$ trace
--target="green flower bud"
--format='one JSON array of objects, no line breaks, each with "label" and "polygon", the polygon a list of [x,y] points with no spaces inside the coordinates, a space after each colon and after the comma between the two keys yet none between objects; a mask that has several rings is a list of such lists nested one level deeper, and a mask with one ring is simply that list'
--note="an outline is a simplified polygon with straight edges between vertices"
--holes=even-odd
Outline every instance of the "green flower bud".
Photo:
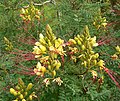
[{"label": "green flower bud", "polygon": [[85,61],[81,64],[85,67],[87,66],[87,62]]},{"label": "green flower bud", "polygon": [[82,50],[85,50],[85,46],[83,44],[81,47]]},{"label": "green flower bud", "polygon": [[76,42],[77,41],[80,40],[76,37],[74,38]]},{"label": "green flower bud", "polygon": [[82,44],[81,41],[78,40],[77,42],[79,46],[80,45]]}]

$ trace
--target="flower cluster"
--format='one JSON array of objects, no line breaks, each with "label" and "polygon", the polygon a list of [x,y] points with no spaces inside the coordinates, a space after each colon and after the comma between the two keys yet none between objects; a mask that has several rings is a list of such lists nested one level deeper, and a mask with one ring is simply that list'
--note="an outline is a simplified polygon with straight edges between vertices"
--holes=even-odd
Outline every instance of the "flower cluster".
[{"label": "flower cluster", "polygon": [[5,50],[10,51],[13,49],[13,46],[11,42],[5,37],[4,38],[4,42],[6,47]]},{"label": "flower cluster", "polygon": [[92,67],[103,67],[105,65],[103,60],[100,60],[99,58],[99,54],[94,52],[93,50],[93,46],[94,47],[98,46],[98,43],[96,43],[96,38],[95,36],[93,37],[90,36],[88,27],[86,26],[84,31],[83,34],[78,35],[73,38],[75,39],[69,39],[68,44],[69,42],[69,46],[70,52],[72,55],[71,54],[71,58],[75,63],[78,59],[79,61],[79,62],[81,66],[81,67],[86,68],[86,70],[92,73],[94,79],[95,76],[97,76],[97,72],[92,69]]},{"label": "flower cluster", "polygon": [[78,35],[72,39],[68,40],[70,41],[68,42],[72,44],[69,46],[69,50],[70,48],[72,52],[74,49],[74,53],[78,52],[77,53],[77,56],[76,54],[72,56],[74,56],[74,59],[79,59],[81,61],[81,65],[84,67],[90,68],[94,66],[102,66],[104,65],[104,61],[103,60],[99,60],[99,54],[94,52],[93,50],[93,46],[94,47],[98,46],[98,43],[96,43],[96,38],[95,36],[93,37],[90,36],[88,27],[86,26],[83,34],[79,35]]},{"label": "flower cluster", "polygon": [[110,57],[113,59],[114,60],[118,59],[118,57],[120,54],[120,46],[116,46],[115,49],[116,49],[116,53]]},{"label": "flower cluster", "polygon": [[23,81],[21,80],[23,79],[19,79],[18,84],[15,88],[14,90],[14,88],[10,88],[10,93],[14,95],[16,98],[16,99],[12,101],[32,101],[33,99],[33,97],[37,97],[35,94],[35,92],[32,92],[30,95],[29,92],[33,86],[32,82],[31,84],[30,82],[26,87]]},{"label": "flower cluster", "polygon": [[99,17],[94,19],[93,25],[98,29],[102,28],[101,27],[105,28],[107,24],[106,18],[104,17],[99,16]]},{"label": "flower cluster", "polygon": [[33,21],[35,19],[40,20],[40,12],[36,7],[35,9],[34,5],[30,4],[32,5],[30,5],[26,8],[22,8],[21,10],[21,14],[20,15],[24,21],[28,22],[29,21]]},{"label": "flower cluster", "polygon": [[56,75],[56,70],[58,70],[60,68],[61,64],[62,63],[58,60],[58,56],[62,56],[66,54],[65,53],[63,49],[63,46],[64,40],[63,40],[60,38],[56,38],[52,31],[52,30],[48,24],[46,27],[46,37],[43,36],[43,34],[40,34],[39,37],[40,37],[39,42],[36,42],[35,45],[37,46],[34,46],[33,51],[34,49],[33,54],[35,54],[35,58],[38,58],[39,59],[39,63],[38,61],[36,68],[34,68],[34,73],[35,71],[36,75],[42,76],[46,73],[47,73],[53,77]]}]

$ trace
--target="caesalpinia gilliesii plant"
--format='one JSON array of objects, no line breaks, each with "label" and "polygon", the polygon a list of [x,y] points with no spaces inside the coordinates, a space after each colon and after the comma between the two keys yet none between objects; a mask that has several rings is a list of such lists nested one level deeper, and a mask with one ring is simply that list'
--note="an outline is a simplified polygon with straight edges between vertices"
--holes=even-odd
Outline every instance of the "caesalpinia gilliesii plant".
[{"label": "caesalpinia gilliesii plant", "polygon": [[63,40],[60,38],[55,38],[57,37],[53,34],[52,30],[48,24],[46,27],[46,34],[45,36],[42,34],[39,35],[40,39],[38,40],[40,41],[35,43],[36,46],[34,46],[33,51],[34,49],[33,54],[35,54],[35,59],[36,57],[39,61],[36,66],[36,68],[34,68],[34,73],[35,71],[36,75],[41,76],[43,77],[46,73],[47,74],[51,76],[51,78],[47,78],[43,81],[46,83],[46,87],[49,83],[49,80],[52,80],[57,82],[58,83],[58,85],[61,85],[62,81],[60,78],[59,81],[59,83],[57,81],[58,81],[58,79],[53,77],[57,76],[56,75],[56,71],[59,70],[60,66],[61,68],[61,63],[58,59],[58,56],[63,56],[65,55],[65,51],[63,49],[64,40]]},{"label": "caesalpinia gilliesii plant", "polygon": [[40,14],[41,14],[39,10],[36,8],[34,6],[31,2],[30,5],[27,6],[27,8],[22,8],[21,11],[20,17],[25,21],[27,22],[32,21],[36,20],[35,19],[39,21],[40,19]]},{"label": "caesalpinia gilliesii plant", "polygon": [[80,69],[81,67],[83,68],[87,68],[85,69],[87,70],[80,74],[82,75],[86,73],[91,72],[93,76],[93,78],[97,77],[97,71],[95,70],[102,70],[101,66],[102,68],[105,65],[103,60],[100,60],[99,58],[99,54],[94,52],[93,49],[93,48],[98,46],[98,43],[96,43],[96,36],[92,37],[90,35],[88,27],[86,26],[84,31],[83,34],[78,35],[73,38],[75,39],[69,39],[68,43],[69,43],[68,45],[70,52],[72,55],[71,54],[71,58],[75,63],[78,59],[80,64]]},{"label": "caesalpinia gilliesii plant", "polygon": [[35,92],[30,93],[31,88],[32,90],[33,85],[34,84],[30,83],[26,86],[22,80],[23,79],[19,78],[18,83],[18,85],[14,88],[10,88],[10,93],[14,95],[16,98],[16,99],[12,101],[33,101],[33,98],[37,97],[35,94]]}]

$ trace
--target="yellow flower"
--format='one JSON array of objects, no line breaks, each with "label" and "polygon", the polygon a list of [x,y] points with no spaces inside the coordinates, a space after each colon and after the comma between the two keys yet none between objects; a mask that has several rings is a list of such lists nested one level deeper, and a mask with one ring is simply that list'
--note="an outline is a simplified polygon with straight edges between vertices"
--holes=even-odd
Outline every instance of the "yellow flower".
[{"label": "yellow flower", "polygon": [[43,34],[40,34],[39,37],[40,39],[39,40],[41,44],[45,44],[47,42],[45,42]]},{"label": "yellow flower", "polygon": [[46,71],[46,68],[43,66],[41,66],[40,62],[38,62],[36,68],[34,68],[34,71],[36,74],[37,75],[43,76]]},{"label": "yellow flower", "polygon": [[56,78],[52,81],[55,82],[56,82],[60,87],[63,82],[60,77]]},{"label": "yellow flower", "polygon": [[69,39],[68,43],[69,42],[72,44],[76,44],[76,41],[73,39]]},{"label": "yellow flower", "polygon": [[91,71],[93,78],[97,77],[97,72],[93,70],[91,70]]},{"label": "yellow flower", "polygon": [[90,38],[90,41],[89,39],[91,46],[97,47],[95,46],[98,46],[98,43],[96,43],[96,36],[92,37],[94,38]]},{"label": "yellow flower", "polygon": [[116,51],[120,52],[120,47],[118,45],[116,48]]},{"label": "yellow flower", "polygon": [[49,78],[45,78],[43,81],[43,84],[44,82],[47,88],[49,84],[50,86],[50,79]]},{"label": "yellow flower", "polygon": [[97,66],[103,67],[105,64],[103,60],[100,60],[97,64],[99,65]]},{"label": "yellow flower", "polygon": [[33,54],[41,54],[41,51],[38,46],[34,46],[33,51],[34,49]]}]

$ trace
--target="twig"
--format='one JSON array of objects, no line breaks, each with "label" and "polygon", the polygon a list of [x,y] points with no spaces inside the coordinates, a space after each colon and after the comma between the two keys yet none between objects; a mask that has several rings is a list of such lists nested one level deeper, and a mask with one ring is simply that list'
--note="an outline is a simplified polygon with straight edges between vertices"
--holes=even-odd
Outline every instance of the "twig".
[{"label": "twig", "polygon": [[[40,3],[33,3],[34,6],[42,6],[48,3],[52,3],[52,4],[56,5],[56,4],[55,0],[50,0],[46,1],[42,3],[38,4]],[[24,6],[24,8],[28,8],[30,6],[28,5],[29,6]]]}]

